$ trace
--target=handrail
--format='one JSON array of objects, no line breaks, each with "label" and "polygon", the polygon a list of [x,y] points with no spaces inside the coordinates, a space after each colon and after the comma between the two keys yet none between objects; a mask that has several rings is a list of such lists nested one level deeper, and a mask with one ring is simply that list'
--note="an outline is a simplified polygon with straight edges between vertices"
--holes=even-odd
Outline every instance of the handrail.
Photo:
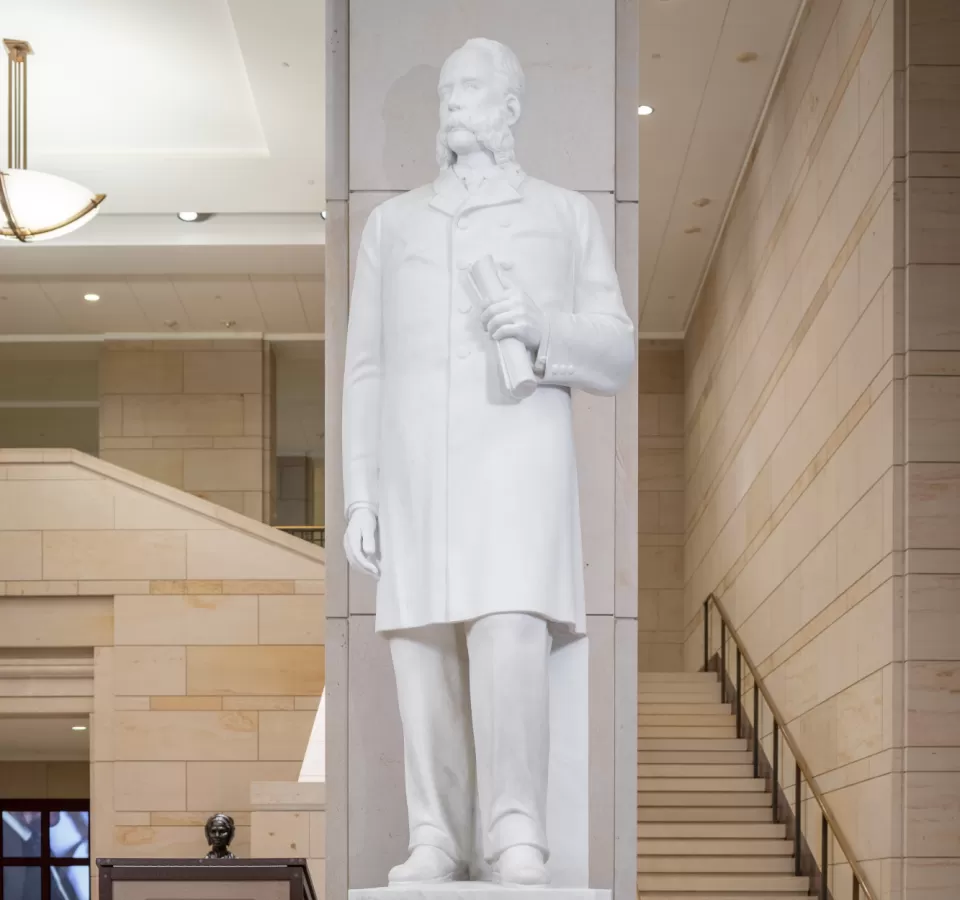
[{"label": "handrail", "polygon": [[781,737],[793,755],[796,766],[795,851],[797,872],[799,876],[801,827],[800,800],[800,774],[820,808],[822,817],[821,852],[821,879],[820,894],[821,900],[828,899],[828,862],[827,858],[829,830],[830,828],[853,873],[853,899],[857,900],[862,889],[868,900],[879,900],[879,895],[874,891],[839,827],[802,754],[786,727],[786,721],[759,675],[757,668],[732,624],[728,614],[718,597],[712,592],[704,602],[704,671],[709,670],[710,654],[709,616],[711,603],[716,609],[721,619],[721,645],[720,649],[722,698],[725,703],[726,685],[726,631],[730,634],[737,648],[736,672],[737,702],[736,714],[738,734],[741,720],[742,694],[740,660],[745,661],[754,683],[753,764],[754,774],[758,774],[759,740],[758,691],[763,697],[774,719],[773,776],[774,812],[776,813],[778,798],[778,733]]},{"label": "handrail", "polygon": [[276,525],[276,529],[308,542],[321,546],[325,546],[325,526],[321,525]]}]

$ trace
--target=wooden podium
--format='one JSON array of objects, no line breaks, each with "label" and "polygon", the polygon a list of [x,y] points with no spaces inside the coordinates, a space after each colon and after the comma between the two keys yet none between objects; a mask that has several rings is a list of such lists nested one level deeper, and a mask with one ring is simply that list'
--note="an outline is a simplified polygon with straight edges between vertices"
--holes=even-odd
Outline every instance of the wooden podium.
[{"label": "wooden podium", "polygon": [[97,859],[100,900],[317,900],[305,859]]}]

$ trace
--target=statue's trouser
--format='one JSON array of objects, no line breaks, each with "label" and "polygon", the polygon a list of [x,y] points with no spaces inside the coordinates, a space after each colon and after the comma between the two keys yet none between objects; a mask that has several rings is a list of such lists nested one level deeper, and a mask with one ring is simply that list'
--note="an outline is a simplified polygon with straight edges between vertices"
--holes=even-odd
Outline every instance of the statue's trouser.
[{"label": "statue's trouser", "polygon": [[405,778],[411,849],[419,845],[435,845],[458,862],[469,862],[473,845],[475,770],[485,860],[493,863],[506,848],[521,844],[533,845],[548,855],[545,826],[549,741],[548,663],[552,640],[545,620],[528,614],[512,613],[484,617],[461,626],[444,624],[390,633],[389,640],[396,677],[404,740]]}]

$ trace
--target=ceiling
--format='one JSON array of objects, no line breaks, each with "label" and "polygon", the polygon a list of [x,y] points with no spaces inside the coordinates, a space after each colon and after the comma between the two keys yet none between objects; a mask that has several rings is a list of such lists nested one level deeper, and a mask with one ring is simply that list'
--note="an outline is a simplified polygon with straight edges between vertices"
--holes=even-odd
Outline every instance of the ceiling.
[{"label": "ceiling", "polygon": [[[0,0],[0,36],[30,39],[36,54],[30,61],[30,166],[76,180],[109,196],[103,212],[89,225],[57,241],[23,247],[0,243],[0,334],[219,331],[231,320],[235,331],[322,332],[324,135],[323,0],[153,0],[149,3],[126,0]],[[646,336],[682,335],[801,0],[641,0],[640,100],[656,110],[640,120],[639,329]],[[208,222],[187,225],[173,215],[183,209],[217,213]],[[97,305],[82,302],[88,291],[102,295]]]},{"label": "ceiling", "polygon": [[81,761],[89,759],[89,731],[73,731],[72,726],[88,726],[88,716],[62,717],[47,717],[19,716],[15,717],[0,717],[0,761]]},{"label": "ceiling", "polygon": [[641,334],[675,336],[683,333],[700,279],[721,225],[799,7],[801,0],[641,0],[640,67],[640,101],[654,108],[654,114],[640,118],[639,306]]}]

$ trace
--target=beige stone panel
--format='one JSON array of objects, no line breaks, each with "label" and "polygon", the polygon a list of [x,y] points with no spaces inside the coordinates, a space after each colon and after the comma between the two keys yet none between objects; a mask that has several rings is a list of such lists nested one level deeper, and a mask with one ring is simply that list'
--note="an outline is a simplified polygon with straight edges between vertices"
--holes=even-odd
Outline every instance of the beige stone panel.
[{"label": "beige stone panel", "polygon": [[232,696],[223,696],[223,708],[227,710],[292,710],[296,708],[295,697],[288,697],[268,696],[258,697]]},{"label": "beige stone panel", "polygon": [[659,397],[655,394],[639,394],[638,399],[638,436],[659,436]]},{"label": "beige stone panel", "polygon": [[222,524],[215,519],[184,508],[169,500],[153,496],[133,489],[118,487],[115,491],[114,503],[116,520],[115,527],[121,530],[151,529],[156,530],[198,530],[222,528]]},{"label": "beige stone panel", "polygon": [[663,534],[684,534],[684,493],[675,491],[665,491],[660,493],[659,504],[659,516],[658,531]]},{"label": "beige stone panel", "polygon": [[641,440],[638,461],[638,486],[641,491],[682,491],[684,487],[683,466],[684,462],[682,448],[646,448]]},{"label": "beige stone panel", "polygon": [[186,643],[191,645],[254,644],[258,643],[258,605],[256,597],[241,595],[201,595],[185,595],[186,633]]},{"label": "beige stone panel", "polygon": [[649,341],[641,341],[637,358],[638,372],[638,388],[641,394],[682,394],[684,390],[684,349],[678,342],[672,341],[666,344]]},{"label": "beige stone panel", "polygon": [[838,591],[844,591],[879,561],[883,554],[884,535],[883,531],[884,513],[884,502],[883,483],[877,483],[838,524]]},{"label": "beige stone panel", "polygon": [[641,589],[683,589],[683,548],[677,547],[659,546],[657,547],[640,547],[639,552],[638,563],[639,581]]},{"label": "beige stone panel", "polygon": [[149,710],[151,707],[151,697],[139,696],[126,697],[123,696],[114,698],[113,710]]},{"label": "beige stone panel", "polygon": [[940,178],[913,178],[908,181],[907,190],[910,213],[908,220],[910,256],[911,264],[955,265],[960,263],[960,179]]},{"label": "beige stone panel", "polygon": [[298,710],[310,710],[316,712],[319,707],[321,696],[297,696],[295,700],[294,708]]},{"label": "beige stone panel", "polygon": [[114,856],[113,832],[115,812],[113,766],[113,762],[95,762],[91,764],[90,819],[91,859]]},{"label": "beige stone panel", "polygon": [[684,672],[683,657],[683,644],[679,643],[673,644],[662,643],[658,639],[658,643],[645,643],[641,641],[638,646],[639,670],[645,672]]},{"label": "beige stone panel", "polygon": [[82,581],[78,583],[78,594],[83,595],[145,595],[150,593],[150,583],[146,581],[95,581]]},{"label": "beige stone panel", "polygon": [[208,437],[243,434],[243,400],[240,394],[166,395],[139,395],[132,394],[123,396],[123,436],[175,437],[198,436]]},{"label": "beige stone panel", "polygon": [[186,598],[182,595],[127,595],[121,594],[114,597],[114,637],[116,645],[182,645],[187,643],[186,614]]},{"label": "beige stone panel", "polygon": [[[212,491],[199,490],[191,492],[197,496],[210,502],[226,508],[240,514],[246,515],[245,498],[247,494],[241,491]],[[260,517],[252,517],[258,520]]]},{"label": "beige stone panel", "polygon": [[315,712],[310,710],[289,712],[260,712],[259,759],[264,760],[279,760],[302,761],[304,757],[311,730],[316,717]]},{"label": "beige stone panel", "polygon": [[184,647],[118,646],[115,651],[116,694],[137,696],[150,695],[171,695],[184,694],[186,689],[186,660]]},{"label": "beige stone panel", "polygon": [[960,377],[921,377],[913,375],[906,380],[908,421],[907,426],[907,459],[911,462],[960,462]]},{"label": "beige stone panel", "polygon": [[323,644],[325,628],[324,599],[322,595],[297,594],[282,596],[264,596],[259,598],[259,644],[294,644],[298,645],[315,644]]},{"label": "beige stone panel", "polygon": [[217,762],[207,761],[194,761],[187,763],[187,808],[194,810],[216,809],[251,810],[251,785],[258,781],[297,781],[302,760],[288,761]]},{"label": "beige stone panel", "polygon": [[0,530],[39,531],[52,528],[107,529],[114,527],[113,499],[108,488],[100,481],[8,481],[0,481]]},{"label": "beige stone panel", "polygon": [[112,438],[118,438],[123,434],[122,427],[122,397],[118,395],[101,395],[99,399],[99,431],[101,448],[105,447],[105,440]]},{"label": "beige stone panel", "polygon": [[87,579],[177,578],[186,576],[186,538],[183,532],[142,530],[94,532],[76,531],[46,531],[43,535],[43,577],[50,579]]},{"label": "beige stone panel", "polygon": [[960,604],[956,601],[960,594],[960,575],[909,575],[906,580],[906,595],[908,599],[906,638],[906,657],[910,659],[939,660],[956,660],[960,654]]},{"label": "beige stone panel", "polygon": [[164,696],[151,696],[149,700],[149,709],[158,710],[189,710],[204,711],[221,710],[223,706],[221,697]]},{"label": "beige stone panel", "polygon": [[951,747],[960,746],[960,665],[955,661],[906,662],[907,742],[913,746],[936,747]]},{"label": "beige stone panel", "polygon": [[108,646],[113,643],[113,619],[112,602],[105,598],[6,598],[0,599],[0,646],[13,647],[91,647]]},{"label": "beige stone panel", "polygon": [[[894,836],[897,825],[895,818],[895,804],[899,783],[899,776],[893,773],[867,779],[828,793],[826,799],[844,830],[845,835],[860,859],[877,859],[898,855],[894,844]],[[833,854],[833,859],[843,859],[842,855]],[[812,810],[814,819],[817,814]]]},{"label": "beige stone panel", "polygon": [[183,354],[179,352],[153,351],[149,349],[116,351],[108,348],[100,355],[99,389],[102,394],[174,394],[183,391]]},{"label": "beige stone panel", "polygon": [[909,96],[910,114],[908,118],[908,143],[910,152],[960,152],[960,60],[955,53],[950,65],[942,66],[928,64],[910,65],[906,74]]},{"label": "beige stone panel", "polygon": [[254,450],[233,450],[200,449],[184,451],[184,489],[190,491],[256,491],[262,487],[262,463],[260,451]]},{"label": "beige stone panel", "polygon": [[179,761],[164,762],[118,762],[114,764],[114,809],[126,811],[174,811],[187,809],[186,772],[186,763]]},{"label": "beige stone panel", "polygon": [[151,814],[148,812],[115,812],[113,817],[115,825],[124,826],[149,826],[151,823]]},{"label": "beige stone panel", "polygon": [[326,815],[325,811],[313,811],[309,813],[310,823],[310,856],[315,858],[322,859],[326,857]]},{"label": "beige stone panel", "polygon": [[46,697],[17,696],[13,697],[0,697],[0,716],[7,715],[49,715],[53,716],[68,715],[81,715],[91,713],[93,709],[93,702],[90,696],[62,696]]},{"label": "beige stone panel", "polygon": [[[203,829],[210,813],[204,812],[154,812],[149,815],[149,825],[163,827],[193,827]],[[232,810],[228,811],[236,825],[246,827],[251,824],[251,814],[247,812],[237,812]]]},{"label": "beige stone panel", "polygon": [[184,355],[184,382],[183,393],[188,394],[259,394],[262,389],[262,350],[227,352],[189,352]]},{"label": "beige stone panel", "polygon": [[903,859],[903,881],[905,889],[901,900],[955,900],[957,885],[960,881],[960,858],[932,858],[928,859],[913,857]]},{"label": "beige stone panel", "polygon": [[256,854],[265,858],[305,858],[309,855],[310,839],[310,813],[291,811],[258,811],[253,814],[252,845]]},{"label": "beige stone panel", "polygon": [[10,532],[0,532],[0,569],[6,581],[29,580],[37,580],[43,577],[42,564],[41,532],[12,531]]},{"label": "beige stone panel", "polygon": [[[315,578],[323,572],[323,562],[239,532],[220,530],[222,531],[189,532],[187,542],[187,570],[191,579],[216,578],[224,574],[224,559],[230,559],[229,573],[236,579],[264,580],[277,579]],[[224,589],[232,594],[249,592],[225,583]],[[292,582],[282,593],[294,593]],[[251,593],[268,593],[260,590]]]},{"label": "beige stone panel", "polygon": [[[117,855],[123,857],[168,858],[184,858],[195,859],[203,857],[208,849],[202,827],[119,827],[114,828],[114,840],[117,850]],[[239,858],[250,857],[250,828],[238,826],[231,848]]]},{"label": "beige stone panel", "polygon": [[[177,580],[157,580],[149,582],[149,591],[150,595],[203,594],[223,594],[223,582],[219,580]],[[231,593],[242,593],[235,590]]]},{"label": "beige stone panel", "polygon": [[657,491],[639,491],[638,496],[638,530],[640,534],[650,534],[660,532],[660,516],[659,509],[661,493]]},{"label": "beige stone panel", "polygon": [[912,463],[906,467],[908,498],[907,539],[909,547],[919,549],[960,548],[960,463]]},{"label": "beige stone panel", "polygon": [[148,712],[116,712],[114,717],[116,756],[117,760],[252,760],[257,758],[257,712],[152,711]]},{"label": "beige stone panel", "polygon": [[183,487],[183,450],[161,450],[155,449],[145,450],[105,450],[101,451],[100,458],[105,461],[174,487]]},{"label": "beige stone panel", "polygon": [[960,265],[917,265],[912,258],[907,270],[908,301],[906,305],[908,350],[960,350],[960,331],[956,326],[956,300],[960,293]]},{"label": "beige stone panel", "polygon": [[255,594],[260,595],[282,595],[295,593],[295,586],[298,582],[286,580],[274,580],[223,580],[224,592],[241,595]]},{"label": "beige stone panel", "polygon": [[209,448],[214,447],[214,438],[207,436],[176,437],[164,436],[158,436],[135,440],[144,440],[149,441],[151,446],[157,449],[186,449]]},{"label": "beige stone panel", "polygon": [[957,810],[960,805],[960,772],[913,773],[909,772],[904,774],[905,788],[905,856],[958,857],[957,840]]},{"label": "beige stone panel", "polygon": [[75,596],[79,594],[79,581],[19,581],[6,583],[6,596],[53,597],[60,597]]},{"label": "beige stone panel", "polygon": [[187,647],[187,692],[192,695],[313,695],[322,693],[324,680],[324,648],[320,646],[253,646],[249,647]]},{"label": "beige stone panel", "polygon": [[251,394],[244,394],[243,398],[244,402],[244,435],[257,436],[263,435],[264,431],[263,412],[263,396],[258,392]]}]

